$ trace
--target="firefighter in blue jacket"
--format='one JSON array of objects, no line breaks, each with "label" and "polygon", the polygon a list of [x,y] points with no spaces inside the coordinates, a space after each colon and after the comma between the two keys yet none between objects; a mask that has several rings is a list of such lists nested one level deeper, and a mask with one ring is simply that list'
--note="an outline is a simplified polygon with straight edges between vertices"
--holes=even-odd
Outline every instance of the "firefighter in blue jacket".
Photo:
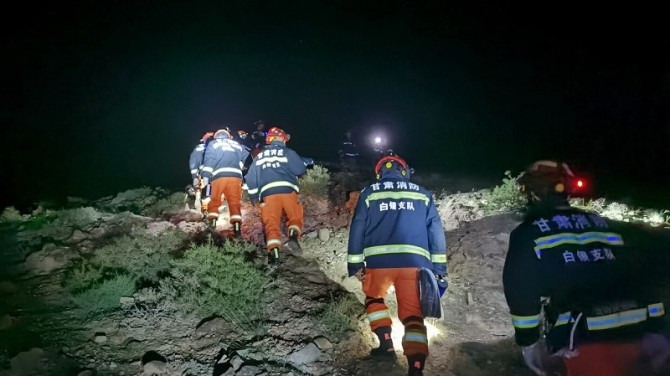
[{"label": "firefighter in blue jacket", "polygon": [[214,140],[208,144],[205,154],[202,171],[203,185],[211,182],[212,186],[208,217],[210,221],[215,222],[219,215],[219,209],[222,203],[222,197],[224,197],[228,205],[230,217],[229,221],[233,228],[235,238],[241,236],[241,206],[243,175],[242,170],[244,162],[248,155],[248,151],[233,139],[229,129],[219,129],[214,135]]},{"label": "firefighter in blue jacket", "polygon": [[439,280],[447,274],[446,255],[446,242],[442,224],[431,193],[422,187],[409,181],[410,170],[403,159],[393,154],[381,158],[374,169],[378,181],[362,190],[351,222],[348,249],[348,273],[362,280],[367,316],[372,330],[380,340],[380,347],[373,350],[371,355],[395,357],[391,333],[392,319],[384,300],[390,286],[394,285],[398,303],[398,315],[405,328],[402,344],[409,366],[409,375],[421,375],[428,355],[428,339],[419,300],[418,285],[418,269],[423,267],[432,269]]},{"label": "firefighter in blue jacket", "polygon": [[303,214],[303,206],[298,197],[298,177],[306,172],[306,166],[314,162],[300,156],[286,145],[291,136],[279,127],[272,127],[267,134],[265,147],[253,160],[246,176],[246,182],[251,202],[261,202],[261,219],[264,225],[269,266],[276,266],[279,261],[280,250],[282,245],[281,219],[286,212],[289,235],[288,249],[296,253],[301,251],[298,240],[302,233],[304,223]]},{"label": "firefighter in blue jacket", "polygon": [[[664,314],[664,306],[649,275],[650,268],[644,244],[631,225],[610,221],[599,216],[571,207],[568,202],[568,195],[575,176],[566,164],[552,161],[537,161],[517,181],[528,197],[529,207],[525,220],[512,232],[503,272],[504,291],[512,316],[516,342],[521,348],[526,365],[537,375],[564,374],[571,376],[601,375],[622,376],[663,374],[659,362],[652,359],[670,355],[668,341],[655,332],[661,325]],[[652,256],[658,261],[661,251]],[[545,324],[541,326],[542,311]],[[652,347],[655,354],[647,352]],[[540,333],[543,326],[547,333]]]},{"label": "firefighter in blue jacket", "polygon": [[[200,192],[204,189],[207,190],[207,186],[202,184],[201,179],[201,172],[203,165],[205,151],[207,145],[213,136],[214,132],[206,132],[200,139],[198,144],[191,153],[189,159],[189,165],[191,176],[193,180],[192,184],[194,189],[196,190],[196,201],[201,201],[201,196]],[[209,195],[205,194],[206,198],[202,200],[205,206],[202,210],[206,210],[206,205]],[[200,206],[201,202],[196,202],[196,209]]]}]

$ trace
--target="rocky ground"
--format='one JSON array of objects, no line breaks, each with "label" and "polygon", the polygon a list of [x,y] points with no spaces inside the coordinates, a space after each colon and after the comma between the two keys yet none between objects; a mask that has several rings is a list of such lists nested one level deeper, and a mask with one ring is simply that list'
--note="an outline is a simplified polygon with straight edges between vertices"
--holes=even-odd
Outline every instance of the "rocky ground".
[{"label": "rocky ground", "polygon": [[[0,375],[364,375],[379,374],[404,375],[406,365],[401,355],[396,362],[382,363],[364,358],[375,343],[366,325],[362,304],[353,302],[351,329],[340,336],[324,324],[324,312],[336,301],[353,295],[362,301],[359,282],[346,276],[346,254],[349,214],[346,203],[347,193],[355,190],[355,184],[343,183],[335,186],[333,200],[305,197],[305,230],[302,255],[286,254],[282,265],[274,272],[266,272],[270,281],[263,289],[271,292],[265,305],[267,320],[260,327],[242,330],[221,317],[203,317],[181,314],[172,307],[146,303],[155,299],[144,290],[120,299],[118,309],[101,317],[82,318],[73,306],[70,294],[62,285],[63,276],[76,262],[89,257],[118,236],[163,236],[164,231],[177,229],[187,234],[193,242],[201,242],[210,234],[194,212],[168,205],[165,192],[147,189],[131,191],[90,203],[77,202],[72,209],[46,225],[36,226],[33,220],[8,222],[1,225],[0,259]],[[501,273],[509,233],[519,220],[511,215],[485,216],[476,210],[477,192],[450,196],[442,201],[440,209],[447,230],[450,286],[442,301],[444,317],[430,322],[431,354],[426,367],[426,375],[527,375],[517,348],[511,342],[512,329],[502,290]],[[262,231],[256,208],[245,206],[244,239],[257,244],[262,243]],[[260,251],[248,256],[260,266],[264,261]],[[402,330],[396,330],[394,338],[399,348]],[[227,235],[225,226],[218,231]],[[224,241],[215,234],[215,241]]]}]

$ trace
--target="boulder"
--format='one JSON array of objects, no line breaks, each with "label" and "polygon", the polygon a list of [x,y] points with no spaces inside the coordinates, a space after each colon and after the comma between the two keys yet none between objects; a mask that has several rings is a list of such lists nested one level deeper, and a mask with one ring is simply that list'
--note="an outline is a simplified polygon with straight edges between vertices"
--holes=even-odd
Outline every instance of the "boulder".
[{"label": "boulder", "polygon": [[292,364],[298,367],[303,365],[307,365],[318,361],[321,356],[321,350],[313,343],[309,343],[308,345],[290,355],[288,360]]},{"label": "boulder", "polygon": [[165,221],[160,221],[158,222],[151,222],[147,224],[146,234],[153,237],[157,237],[162,233],[168,230],[173,229],[177,226],[169,222]]},{"label": "boulder", "polygon": [[143,376],[155,376],[166,375],[168,371],[167,364],[164,362],[159,360],[155,360],[144,364],[143,369]]},{"label": "boulder", "polygon": [[57,247],[50,245],[39,251],[31,254],[27,257],[24,265],[27,271],[34,275],[46,275],[51,273],[54,271],[66,268],[73,260],[79,258],[78,253],[69,248],[63,247]]},{"label": "boulder", "polygon": [[39,348],[33,348],[29,350],[18,354],[10,360],[11,370],[11,376],[20,376],[39,375],[44,373],[45,369],[45,358],[47,355],[43,349]]}]

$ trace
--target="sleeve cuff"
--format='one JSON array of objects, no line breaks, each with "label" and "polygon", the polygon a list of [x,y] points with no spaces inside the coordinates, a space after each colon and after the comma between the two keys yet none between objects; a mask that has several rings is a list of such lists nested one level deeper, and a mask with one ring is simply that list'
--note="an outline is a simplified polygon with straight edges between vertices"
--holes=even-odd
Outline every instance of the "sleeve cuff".
[{"label": "sleeve cuff", "polygon": [[433,273],[437,275],[440,275],[445,276],[447,273],[447,264],[445,263],[433,263]]},{"label": "sleeve cuff", "polygon": [[365,267],[365,265],[362,261],[361,263],[348,263],[347,267],[348,271],[348,276],[350,277],[356,274],[357,272]]}]

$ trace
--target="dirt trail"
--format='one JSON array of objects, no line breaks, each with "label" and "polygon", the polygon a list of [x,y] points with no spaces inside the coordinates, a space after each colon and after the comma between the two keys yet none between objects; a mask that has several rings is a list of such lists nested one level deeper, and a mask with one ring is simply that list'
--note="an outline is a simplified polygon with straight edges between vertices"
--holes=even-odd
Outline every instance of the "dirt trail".
[{"label": "dirt trail", "polygon": [[[513,332],[502,289],[502,271],[509,233],[519,222],[511,215],[500,215],[465,224],[453,231],[447,232],[449,267],[449,289],[442,300],[443,318],[428,320],[431,353],[426,366],[425,375],[456,375],[460,376],[497,375],[530,375],[522,362],[519,350],[513,343]],[[308,237],[303,241],[306,259],[315,260],[329,277],[357,296],[361,303],[364,298],[358,281],[353,278],[346,278],[346,248],[348,233],[345,228],[334,231],[325,242],[315,237]],[[381,362],[373,360],[363,360],[371,348],[377,345],[362,319],[365,346],[353,354],[355,359],[344,360],[347,369],[356,375],[384,374],[391,376],[406,374],[406,362],[400,350],[397,350],[397,362]],[[396,319],[394,323],[394,342],[399,349],[403,328]],[[388,304],[394,315],[397,315],[395,297],[390,293]]]}]

